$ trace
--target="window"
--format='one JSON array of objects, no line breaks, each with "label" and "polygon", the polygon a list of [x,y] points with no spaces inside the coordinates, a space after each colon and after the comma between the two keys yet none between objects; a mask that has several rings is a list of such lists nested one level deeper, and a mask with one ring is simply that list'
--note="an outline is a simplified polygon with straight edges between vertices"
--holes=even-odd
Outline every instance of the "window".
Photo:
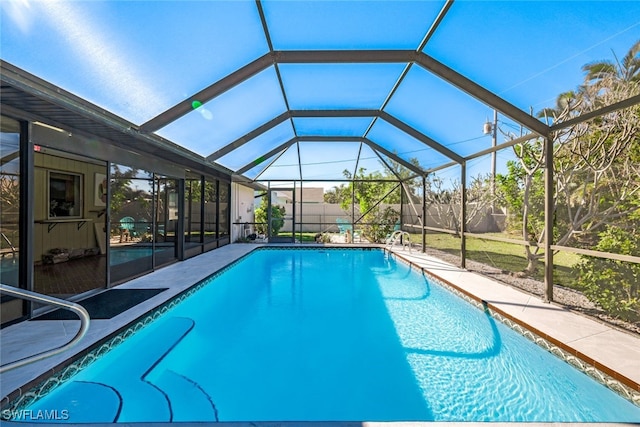
[{"label": "window", "polygon": [[48,171],[48,185],[49,219],[60,218],[82,218],[82,209],[81,188],[82,182],[81,175],[77,174]]}]

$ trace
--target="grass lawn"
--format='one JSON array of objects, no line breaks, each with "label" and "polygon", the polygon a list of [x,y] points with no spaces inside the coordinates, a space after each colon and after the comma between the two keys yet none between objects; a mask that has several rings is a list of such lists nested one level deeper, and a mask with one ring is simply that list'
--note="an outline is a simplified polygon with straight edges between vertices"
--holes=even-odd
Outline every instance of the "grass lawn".
[{"label": "grass lawn", "polygon": [[[523,246],[510,243],[488,240],[467,236],[467,259],[483,263],[509,272],[520,272],[524,270],[527,264]],[[572,266],[578,262],[580,258],[576,253],[561,252],[554,255],[554,283],[572,288]],[[452,235],[443,233],[427,233],[426,238],[427,246],[436,249],[459,256],[460,252],[460,239]],[[295,238],[305,243],[315,243],[316,232],[301,233],[295,232]],[[539,270],[534,277],[540,281],[544,280],[544,263],[541,259]],[[421,242],[421,234],[411,234],[411,241],[415,243]],[[290,237],[292,232],[280,232],[277,236]],[[506,237],[500,233],[496,233],[492,235],[500,237]]]},{"label": "grass lawn", "polygon": [[[296,232],[294,237],[304,243],[314,243],[315,241],[316,232],[303,232],[301,237],[300,232]],[[292,233],[290,232],[279,232],[277,237],[291,237]]]},{"label": "grass lawn", "polygon": [[[503,242],[482,239],[474,237],[467,237],[467,259],[483,263],[506,271],[517,272],[523,271],[527,265],[524,246]],[[580,258],[576,253],[561,252],[554,255],[554,283],[572,288],[572,266],[578,262]],[[460,252],[460,239],[450,234],[438,233],[427,233],[426,238],[426,246],[459,256]],[[542,281],[544,277],[544,263],[542,259],[535,278]],[[411,234],[411,242],[421,242],[421,234]],[[505,237],[504,234],[495,234],[496,236]]]}]

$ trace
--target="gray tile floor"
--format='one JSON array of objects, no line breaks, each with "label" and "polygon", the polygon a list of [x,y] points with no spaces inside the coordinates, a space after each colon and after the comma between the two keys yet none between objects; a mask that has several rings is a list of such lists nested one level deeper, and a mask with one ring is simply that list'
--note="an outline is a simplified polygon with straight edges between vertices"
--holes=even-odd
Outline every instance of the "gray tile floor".
[{"label": "gray tile floor", "polygon": [[[475,273],[466,271],[415,251],[394,249],[399,255],[493,305],[509,315],[566,344],[605,366],[640,384],[640,337],[629,333],[623,332],[552,304],[544,303],[539,299]],[[248,244],[231,244],[188,260],[167,266],[147,275],[130,281],[119,286],[125,288],[147,288],[168,287],[168,290],[111,319],[105,320],[93,320],[85,339],[73,349],[50,358],[3,374],[0,383],[0,392],[3,397],[58,365],[65,360],[127,324],[233,261],[262,245]],[[4,364],[60,345],[71,338],[78,330],[79,320],[23,322],[0,330],[0,362]]]}]

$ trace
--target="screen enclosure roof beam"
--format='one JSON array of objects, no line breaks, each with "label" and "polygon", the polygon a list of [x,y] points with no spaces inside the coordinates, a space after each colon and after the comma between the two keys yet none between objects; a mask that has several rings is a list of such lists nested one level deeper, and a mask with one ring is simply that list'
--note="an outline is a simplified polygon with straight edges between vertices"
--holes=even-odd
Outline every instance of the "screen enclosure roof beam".
[{"label": "screen enclosure roof beam", "polygon": [[417,166],[401,158],[396,154],[385,149],[372,141],[362,137],[346,136],[302,136],[295,137],[264,154],[260,156],[255,160],[238,169],[234,174],[241,175],[276,154],[286,149],[295,143],[302,142],[361,142],[366,144],[376,151],[379,151],[413,172],[419,175],[424,175],[425,172]]},{"label": "screen enclosure roof beam", "polygon": [[366,144],[375,151],[380,152],[391,158],[406,168],[419,175],[424,175],[425,173],[422,169],[405,160],[401,158],[396,154],[385,149],[374,142],[366,138],[362,138],[362,142]]},{"label": "screen enclosure roof beam", "polygon": [[212,162],[222,157],[252,140],[262,134],[291,118],[291,112],[285,112],[251,131],[241,137],[217,150],[206,158],[208,161]]},{"label": "screen enclosure roof beam", "polygon": [[291,110],[280,115],[258,127],[232,142],[224,146],[215,152],[207,156],[207,161],[214,161],[220,158],[255,138],[280,124],[286,120],[291,118],[298,117],[306,118],[311,117],[368,117],[378,115],[378,110]]},{"label": "screen enclosure roof beam", "polygon": [[293,110],[284,113],[278,116],[221,148],[207,157],[207,161],[212,162],[220,158],[245,144],[283,122],[288,118],[303,117],[307,118],[312,117],[337,117],[341,118],[352,117],[378,117],[382,119],[443,155],[458,163],[462,162],[464,158],[436,141],[425,135],[393,116],[383,111],[368,109],[358,109],[356,110]]},{"label": "screen enclosure roof beam", "polygon": [[410,63],[416,63],[428,71],[434,74],[468,94],[516,121],[542,136],[546,137],[549,132],[549,127],[539,120],[523,111],[476,83],[424,53],[411,50],[328,50],[324,51],[274,51],[276,62],[281,63]]},{"label": "screen enclosure roof beam", "polygon": [[284,143],[278,146],[266,153],[258,157],[258,158],[242,167],[235,172],[235,174],[241,175],[258,165],[262,163],[276,154],[286,149],[292,145],[297,142],[297,138],[292,138]]},{"label": "screen enclosure roof beam", "polygon": [[418,53],[416,62],[422,67],[475,98],[495,109],[543,137],[549,136],[549,127],[538,119],[521,110],[495,94],[431,57],[423,53]]},{"label": "screen enclosure roof beam", "polygon": [[141,132],[154,132],[180,118],[193,110],[193,102],[204,104],[209,101],[257,74],[274,64],[273,59],[273,54],[268,53],[235,71],[204,89],[189,97],[167,110],[143,124],[139,128]]},{"label": "screen enclosure roof beam", "polygon": [[167,125],[193,110],[193,101],[203,104],[250,78],[272,65],[279,63],[296,63],[300,64],[321,63],[416,63],[453,85],[491,107],[499,111],[542,136],[547,136],[549,127],[540,121],[509,103],[488,90],[427,55],[421,52],[410,50],[320,50],[316,51],[274,51],[266,54],[209,86],[201,91],[191,96],[140,126],[140,132],[153,132]]},{"label": "screen enclosure roof beam", "polygon": [[381,110],[379,117],[416,139],[450,159],[460,163],[464,160],[463,157],[454,152],[440,143],[439,143],[391,115]]},{"label": "screen enclosure roof beam", "polygon": [[557,131],[574,125],[580,123],[582,123],[593,118],[602,116],[608,113],[633,106],[640,103],[640,94],[639,94],[626,99],[595,110],[590,112],[581,114],[581,115],[566,121],[553,124],[550,128],[551,131]]}]

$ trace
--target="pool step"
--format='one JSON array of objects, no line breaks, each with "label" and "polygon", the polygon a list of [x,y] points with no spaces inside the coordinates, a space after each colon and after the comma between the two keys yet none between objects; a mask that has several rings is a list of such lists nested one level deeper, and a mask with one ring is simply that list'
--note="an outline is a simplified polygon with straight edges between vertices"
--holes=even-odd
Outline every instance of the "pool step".
[{"label": "pool step", "polygon": [[166,370],[151,382],[167,395],[170,402],[174,422],[203,421],[218,421],[218,414],[217,409],[213,400],[196,382],[176,372],[170,370]]},{"label": "pool step", "polygon": [[122,406],[122,400],[118,392],[111,387],[101,383],[81,381],[73,381],[66,385],[63,394],[59,396],[57,394],[51,395],[43,410],[50,411],[50,408],[61,408],[69,412],[56,414],[62,420],[68,420],[77,423],[112,423],[116,421],[120,413]]},{"label": "pool step", "polygon": [[[192,319],[183,317],[172,317],[165,319],[161,319],[158,327],[142,337],[137,344],[137,352],[129,352],[126,356],[125,372],[122,387],[117,387],[123,398],[123,410],[117,422],[170,421],[174,420],[168,396],[149,381],[146,377],[162,360],[193,328],[195,323]],[[147,414],[153,414],[154,419],[150,420]]]},{"label": "pool step", "polygon": [[[193,328],[195,323],[192,319],[181,317],[162,318],[149,331],[141,330],[135,347],[129,346],[126,341],[113,350],[111,364],[105,371],[96,376],[96,383],[89,383],[78,380],[66,384],[47,397],[54,399],[55,406],[50,399],[47,404],[53,408],[69,408],[69,419],[79,423],[85,413],[89,417],[92,411],[99,415],[100,422],[167,422],[173,419],[170,401],[166,393],[150,382],[146,377],[153,369]],[[153,419],[148,419],[151,413]],[[114,400],[114,394],[118,399]]]}]

